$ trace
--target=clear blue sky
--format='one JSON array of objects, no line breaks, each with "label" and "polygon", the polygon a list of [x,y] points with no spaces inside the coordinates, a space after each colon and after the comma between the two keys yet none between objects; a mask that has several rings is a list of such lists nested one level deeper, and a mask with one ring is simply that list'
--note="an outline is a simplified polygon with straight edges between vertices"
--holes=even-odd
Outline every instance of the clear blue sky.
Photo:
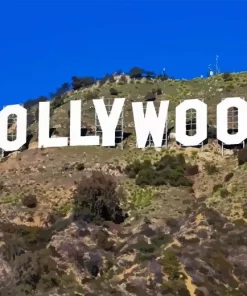
[{"label": "clear blue sky", "polygon": [[109,1],[105,0],[75,1],[36,0],[20,1],[2,0],[0,23],[1,28],[0,61],[0,73],[1,93],[0,106],[18,103],[43,95],[47,95],[58,87],[64,82],[70,82],[72,76],[82,76],[86,75],[99,76],[120,69],[127,71],[133,66],[139,66],[148,70],[161,71],[164,66],[167,70],[167,74],[179,78],[190,78],[206,73],[208,64],[214,63],[216,54],[219,54],[219,64],[222,71],[242,71],[247,70],[247,1],[196,0],[192,1],[162,0],[121,0]]}]

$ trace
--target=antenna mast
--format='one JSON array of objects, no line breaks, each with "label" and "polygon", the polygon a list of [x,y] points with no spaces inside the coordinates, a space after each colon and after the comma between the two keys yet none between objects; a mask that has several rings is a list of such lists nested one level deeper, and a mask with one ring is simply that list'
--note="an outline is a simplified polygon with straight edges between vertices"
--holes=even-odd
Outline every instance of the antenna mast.
[{"label": "antenna mast", "polygon": [[220,72],[219,73],[218,60],[219,56],[217,54],[216,56],[216,74],[217,76]]}]

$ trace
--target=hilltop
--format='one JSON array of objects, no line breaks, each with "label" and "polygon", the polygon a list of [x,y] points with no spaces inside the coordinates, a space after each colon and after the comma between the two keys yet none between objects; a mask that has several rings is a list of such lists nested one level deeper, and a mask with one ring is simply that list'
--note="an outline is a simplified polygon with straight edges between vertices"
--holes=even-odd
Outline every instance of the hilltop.
[{"label": "hilltop", "polygon": [[87,87],[83,86],[54,97],[51,101],[51,128],[56,129],[60,136],[69,136],[69,101],[79,99],[83,102],[83,124],[94,130],[94,112],[91,100],[98,97],[112,98],[117,97],[126,97],[124,113],[124,131],[131,134],[124,142],[124,149],[99,147],[74,147],[37,149],[37,101],[28,107],[30,142],[26,147],[3,158],[0,164],[0,185],[1,189],[0,206],[0,295],[34,295],[79,295],[92,296],[96,295],[151,296],[236,296],[247,295],[247,184],[246,148],[240,156],[230,149],[222,158],[219,144],[212,140],[202,150],[198,148],[181,148],[171,140],[167,149],[136,149],[131,105],[132,101],[170,100],[169,115],[169,126],[174,125],[174,109],[181,100],[191,98],[203,98],[208,105],[209,123],[215,124],[216,106],[223,98],[233,96],[245,97],[247,89],[247,73],[227,73],[205,79],[179,80],[156,77],[135,79],[128,76],[119,76],[117,81],[107,77],[104,82],[98,81]]},{"label": "hilltop", "polygon": [[[124,132],[133,134],[134,128],[131,102],[136,101],[140,101],[144,102],[148,100],[154,101],[158,108],[160,100],[170,100],[169,110],[168,127],[174,126],[175,108],[182,100],[193,98],[198,98],[203,99],[208,106],[208,121],[210,125],[216,124],[216,105],[224,98],[234,96],[246,97],[247,85],[247,72],[241,73],[226,73],[205,79],[201,78],[196,78],[192,80],[178,80],[161,77],[149,78],[132,78],[128,75],[118,75],[96,81],[92,80],[88,81],[89,78],[82,78],[79,86],[88,83],[89,87],[83,87],[79,88],[74,81],[74,88],[56,96],[51,99],[51,109],[50,114],[51,116],[50,127],[56,130],[60,136],[69,136],[69,118],[70,100],[82,100],[82,120],[84,125],[90,129],[94,130],[95,126],[95,114],[92,99],[104,97],[107,104],[112,104],[112,99],[118,97],[122,97],[126,98],[124,109]],[[31,142],[37,142],[38,116],[38,102],[34,101],[27,101],[24,105],[28,110],[28,131],[30,135]],[[41,96],[40,101],[44,100]]]}]

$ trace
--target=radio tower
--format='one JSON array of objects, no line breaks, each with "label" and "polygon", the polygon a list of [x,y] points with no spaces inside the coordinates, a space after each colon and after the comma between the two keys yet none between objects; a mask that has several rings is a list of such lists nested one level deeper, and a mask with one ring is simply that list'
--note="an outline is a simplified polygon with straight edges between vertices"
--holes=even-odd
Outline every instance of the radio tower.
[{"label": "radio tower", "polygon": [[218,60],[219,56],[217,54],[216,56],[216,74],[217,76],[220,72],[219,73]]}]

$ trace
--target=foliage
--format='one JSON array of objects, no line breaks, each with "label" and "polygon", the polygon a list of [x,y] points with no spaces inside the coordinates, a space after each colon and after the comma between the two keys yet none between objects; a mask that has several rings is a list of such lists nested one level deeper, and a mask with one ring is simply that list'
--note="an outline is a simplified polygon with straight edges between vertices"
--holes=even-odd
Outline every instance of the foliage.
[{"label": "foliage", "polygon": [[84,87],[88,87],[94,84],[97,81],[92,77],[81,77],[73,76],[72,79],[72,88],[75,90],[77,90]]},{"label": "foliage", "polygon": [[142,163],[138,160],[126,166],[125,173],[131,178],[135,178],[137,185],[143,185],[158,186],[163,185],[180,186],[191,186],[192,182],[185,177],[186,167],[187,167],[184,158],[182,154],[174,156],[170,155],[166,155],[153,165],[147,160]]},{"label": "foliage", "polygon": [[84,163],[78,163],[76,168],[77,168],[78,171],[80,171],[84,170],[85,166]]},{"label": "foliage", "polygon": [[226,72],[222,74],[222,79],[223,77],[224,81],[229,81],[233,80],[233,78],[231,74],[232,73]]},{"label": "foliage", "polygon": [[156,100],[156,97],[154,93],[152,92],[148,92],[145,97],[145,100],[148,101],[152,101]]},{"label": "foliage", "polygon": [[37,199],[35,195],[30,194],[25,196],[22,199],[22,204],[27,207],[30,208],[35,208],[37,204]]},{"label": "foliage", "polygon": [[186,173],[184,173],[188,176],[193,176],[198,174],[199,172],[199,170],[198,165],[188,165],[186,169]]},{"label": "foliage", "polygon": [[49,99],[45,96],[41,96],[36,99],[32,99],[27,101],[23,104],[24,108],[26,108],[28,110],[32,108],[33,106],[38,105],[39,102],[44,102],[48,100]]},{"label": "foliage", "polygon": [[212,175],[218,172],[218,169],[214,164],[207,161],[206,161],[204,165],[204,168],[208,174],[208,175]]},{"label": "foliage", "polygon": [[110,94],[116,96],[114,95],[118,95],[119,91],[118,91],[114,88],[110,88],[109,91]]},{"label": "foliage", "polygon": [[178,279],[180,275],[180,273],[179,268],[180,270],[179,262],[176,256],[172,250],[170,249],[168,249],[163,252],[163,255],[160,261],[160,265],[161,264],[163,268],[163,272],[168,275],[169,279],[173,280],[174,279]]},{"label": "foliage", "polygon": [[151,189],[145,189],[139,188],[133,192],[132,197],[132,204],[136,207],[145,207],[150,205],[153,198],[153,193]]},{"label": "foliage", "polygon": [[117,182],[112,176],[103,174],[104,173],[96,171],[92,173],[92,176],[86,178],[84,177],[78,185],[74,194],[74,219],[82,218],[84,220],[88,222],[101,222],[105,220],[108,221],[113,221],[117,222],[123,219],[122,211],[120,207],[120,203],[123,199],[123,195],[121,191],[117,189]]}]

